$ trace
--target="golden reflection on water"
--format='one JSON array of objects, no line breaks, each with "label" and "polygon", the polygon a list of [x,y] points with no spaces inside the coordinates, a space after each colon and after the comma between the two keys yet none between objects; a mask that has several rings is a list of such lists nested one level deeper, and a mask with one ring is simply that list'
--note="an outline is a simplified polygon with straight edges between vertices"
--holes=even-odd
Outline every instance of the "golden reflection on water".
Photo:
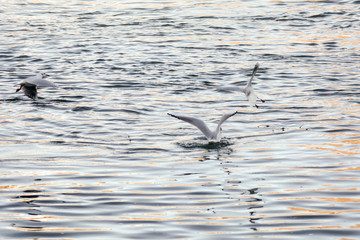
[{"label": "golden reflection on water", "polygon": [[[328,202],[333,202],[350,203],[355,203],[360,202],[360,198],[343,198],[345,197],[338,198],[320,197],[286,197],[288,198],[283,198],[277,199],[281,201],[288,200],[318,200]],[[355,210],[356,212],[360,210]],[[357,191],[360,189],[356,189]],[[290,209],[293,210],[295,209]],[[335,211],[330,211],[333,212]],[[344,190],[343,188],[342,190]]]},{"label": "golden reflection on water", "polygon": [[340,226],[316,226],[298,227],[281,227],[279,228],[277,227],[270,230],[262,230],[262,232],[273,231],[289,231],[306,230],[311,230],[318,229],[322,230],[327,229],[356,229],[360,228],[360,224],[354,224],[356,225]]}]

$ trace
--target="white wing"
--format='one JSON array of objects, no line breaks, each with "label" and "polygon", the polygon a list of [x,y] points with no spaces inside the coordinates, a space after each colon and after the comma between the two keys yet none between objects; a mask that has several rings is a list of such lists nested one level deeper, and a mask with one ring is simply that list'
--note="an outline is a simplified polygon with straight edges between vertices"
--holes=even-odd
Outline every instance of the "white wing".
[{"label": "white wing", "polygon": [[54,83],[44,79],[35,78],[31,79],[28,79],[23,82],[27,82],[38,86],[39,87],[56,87],[58,86]]},{"label": "white wing", "polygon": [[256,63],[254,67],[252,75],[250,79],[247,84],[247,86],[251,86],[252,82],[253,79],[259,67],[259,63]]},{"label": "white wing", "polygon": [[37,86],[40,87],[56,87],[58,86],[54,83],[50,81],[43,79],[43,75],[45,76],[49,76],[46,74],[42,74],[40,73],[35,76],[30,76],[32,77],[26,78],[23,82],[23,83],[27,83],[26,82]]},{"label": "white wing", "polygon": [[168,115],[169,115],[176,118],[189,123],[195,126],[205,135],[207,139],[210,139],[212,137],[212,133],[210,130],[202,120],[196,118],[183,116],[179,116],[168,113]]},{"label": "white wing", "polygon": [[252,81],[256,73],[259,68],[259,63],[256,63],[253,70],[251,77],[248,82],[245,88],[237,87],[231,87],[233,86],[225,87],[217,87],[217,90],[222,91],[227,91],[231,92],[232,91],[243,92],[245,95],[250,105],[258,107],[256,104],[257,97],[253,89],[252,85]]},{"label": "white wing", "polygon": [[218,124],[218,128],[219,127],[229,118],[233,116],[238,113],[237,111],[229,114],[224,114],[220,120]]},{"label": "white wing", "polygon": [[259,67],[259,63],[256,63],[254,67],[253,72],[250,79],[249,80],[245,88],[245,90],[244,92],[249,103],[252,106],[259,107],[256,104],[257,97],[253,89],[252,85],[252,81]]},{"label": "white wing", "polygon": [[219,136],[220,130],[221,125],[229,118],[233,116],[238,113],[237,111],[229,114],[224,114],[220,120],[218,124],[215,132],[216,138],[220,137]]}]

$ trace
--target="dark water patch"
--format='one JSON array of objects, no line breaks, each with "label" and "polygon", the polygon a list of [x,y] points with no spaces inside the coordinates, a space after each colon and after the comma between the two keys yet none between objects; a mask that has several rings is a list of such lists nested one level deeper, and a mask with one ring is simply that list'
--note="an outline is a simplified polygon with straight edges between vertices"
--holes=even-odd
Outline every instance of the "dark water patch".
[{"label": "dark water patch", "polygon": [[78,16],[82,16],[93,15],[100,15],[104,13],[100,11],[93,11],[91,12],[87,12],[79,13]]},{"label": "dark water patch", "polygon": [[24,54],[22,55],[16,56],[15,55],[14,60],[17,61],[20,59],[27,59],[32,57]]},{"label": "dark water patch", "polygon": [[60,140],[54,140],[49,142],[52,144],[59,144],[61,145],[70,144],[65,142],[66,141]]},{"label": "dark water patch", "polygon": [[316,46],[320,44],[314,42],[312,43],[304,43],[298,42],[300,43],[292,43],[289,45],[295,46],[299,45],[312,46]]},{"label": "dark water patch", "polygon": [[339,78],[331,77],[327,77],[326,80],[333,82],[341,80]]},{"label": "dark water patch", "polygon": [[82,96],[77,97],[73,96],[60,96],[60,98],[51,100],[51,102],[56,103],[72,103],[77,102],[77,101],[66,99],[67,98],[76,98],[80,99],[84,97]]},{"label": "dark water patch", "polygon": [[275,21],[284,22],[313,22],[313,21],[307,18],[296,17],[292,16],[283,16],[275,19],[277,20]]},{"label": "dark water patch", "polygon": [[[82,99],[86,96],[80,95],[64,95],[66,96],[61,96],[59,97],[64,97],[72,99]],[[74,88],[70,87],[64,87],[63,89],[67,90],[71,90],[70,91],[74,89]],[[86,88],[80,88],[81,89],[87,90],[86,89]],[[59,101],[63,100],[65,99],[61,99]],[[80,89],[78,88],[76,88],[76,89]]]},{"label": "dark water patch", "polygon": [[161,61],[151,60],[153,61],[144,61],[140,62],[141,64],[146,65],[161,65],[165,63]]},{"label": "dark water patch", "polygon": [[191,173],[184,173],[176,175],[177,176],[184,176],[197,175],[202,174],[198,172],[193,173],[189,172]]},{"label": "dark water patch", "polygon": [[110,69],[110,70],[119,71],[125,71],[125,73],[128,69],[125,67],[112,66]]},{"label": "dark water patch", "polygon": [[125,81],[121,83],[115,83],[111,84],[103,85],[100,87],[107,88],[130,88],[132,89],[141,87],[145,87],[143,83],[139,82],[131,81],[126,81],[125,83]]},{"label": "dark water patch", "polygon": [[198,148],[210,150],[226,148],[235,144],[229,139],[223,139],[219,142],[210,142],[204,139],[204,140],[191,141],[187,141],[179,142],[176,144],[184,148],[192,149],[196,149]]},{"label": "dark water patch", "polygon": [[236,30],[236,28],[231,27],[217,26],[210,26],[208,27],[213,29],[220,30]]},{"label": "dark water patch", "polygon": [[318,88],[316,89],[310,90],[318,93],[330,92],[334,92],[334,90],[333,89],[329,90],[331,89],[322,89]]},{"label": "dark water patch", "polygon": [[19,102],[25,100],[21,97],[13,97],[15,98],[11,98],[0,100],[0,101],[12,103],[13,102]]},{"label": "dark water patch", "polygon": [[11,53],[9,55],[5,53],[4,55],[4,53],[0,53],[0,58],[12,58],[13,56],[14,55],[10,55]]},{"label": "dark water patch", "polygon": [[35,122],[44,120],[44,118],[39,117],[35,117],[33,118],[26,118],[22,120],[24,121],[31,122]]},{"label": "dark water patch", "polygon": [[95,27],[100,28],[104,28],[113,27],[117,25],[107,24],[96,23],[92,25]]},{"label": "dark water patch", "polygon": [[179,47],[179,48],[187,50],[212,50],[212,48],[204,47],[197,47],[193,46],[189,47],[191,46],[186,47],[183,46]]},{"label": "dark water patch", "polygon": [[308,16],[308,18],[322,18],[327,17],[333,15],[340,15],[342,16],[347,14],[347,12],[341,11],[335,11],[331,12],[326,12],[318,14],[316,14]]},{"label": "dark water patch", "polygon": [[27,198],[25,199],[30,198],[37,198],[41,197],[37,194],[30,194],[32,195],[28,194],[24,194],[24,195],[17,196],[16,198]]},{"label": "dark water patch", "polygon": [[75,112],[90,111],[95,109],[93,107],[81,106],[77,106],[79,107],[75,107],[71,109],[71,110]]},{"label": "dark water patch", "polygon": [[254,19],[252,20],[259,21],[272,21],[277,20],[277,18],[269,16],[257,16],[252,18]]},{"label": "dark water patch", "polygon": [[338,47],[338,43],[336,42],[326,42],[322,44],[324,45],[326,49],[331,50]]},{"label": "dark water patch", "polygon": [[206,19],[219,19],[219,17],[210,15],[205,15],[201,16],[189,16],[184,18],[187,19],[203,19],[201,20]]},{"label": "dark water patch", "polygon": [[286,57],[282,55],[275,54],[271,54],[267,53],[259,57],[261,60],[261,58],[264,59],[279,60],[285,59]]},{"label": "dark water patch", "polygon": [[164,149],[160,148],[148,147],[138,147],[134,148],[128,148],[127,151],[128,154],[132,153],[149,152],[155,152],[153,153],[160,152],[168,152],[169,150]]},{"label": "dark water patch", "polygon": [[305,59],[310,58],[311,59],[316,57],[313,55],[291,55],[291,58],[296,58]]},{"label": "dark water patch", "polygon": [[324,132],[333,133],[337,133],[346,132],[350,133],[351,132],[357,132],[357,130],[355,129],[345,128],[341,128],[339,129],[332,129],[324,131]]},{"label": "dark water patch", "polygon": [[119,111],[132,114],[138,115],[142,115],[145,113],[142,111],[140,111],[128,109],[119,109]]},{"label": "dark water patch", "polygon": [[31,62],[43,62],[44,60],[40,58],[36,58],[36,59],[31,60]]},{"label": "dark water patch", "polygon": [[319,13],[321,14],[317,14],[308,16],[308,18],[324,18],[328,16],[328,14],[324,13]]},{"label": "dark water patch", "polygon": [[[313,89],[315,90],[310,90],[317,93],[317,96],[336,96],[350,96],[358,93],[355,91],[349,91],[345,89]],[[336,81],[338,80],[333,80]]]}]

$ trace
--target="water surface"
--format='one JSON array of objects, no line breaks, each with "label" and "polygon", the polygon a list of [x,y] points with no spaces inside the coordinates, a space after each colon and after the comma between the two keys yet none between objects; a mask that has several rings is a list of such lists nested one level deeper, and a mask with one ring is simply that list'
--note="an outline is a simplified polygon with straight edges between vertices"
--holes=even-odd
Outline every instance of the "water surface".
[{"label": "water surface", "polygon": [[[0,228],[3,239],[250,239],[254,238],[271,239],[356,239],[360,232],[359,201],[360,108],[359,91],[360,47],[358,39],[360,26],[359,1],[97,1],[69,1],[65,4],[45,1],[7,1],[0,4],[1,21],[0,52],[0,101],[1,199]],[[221,114],[240,111],[223,125],[223,139],[221,144],[209,145],[198,130],[186,123],[167,116],[168,112],[201,118],[214,129]],[[58,89],[39,89],[39,100],[34,101],[15,91],[18,83],[39,72],[49,73],[49,79],[59,85]],[[267,102],[259,103],[260,109],[249,107],[243,95],[216,91],[217,86],[245,86],[256,61],[261,65],[254,81],[254,90]]]}]

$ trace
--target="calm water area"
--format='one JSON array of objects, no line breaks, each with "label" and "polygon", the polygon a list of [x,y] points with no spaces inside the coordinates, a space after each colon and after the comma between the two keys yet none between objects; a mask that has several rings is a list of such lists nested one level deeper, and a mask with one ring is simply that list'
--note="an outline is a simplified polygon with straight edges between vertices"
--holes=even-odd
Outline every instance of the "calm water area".
[{"label": "calm water area", "polygon": [[[360,239],[360,0],[308,0],[205,0],[201,1],[179,0],[67,1],[30,0],[26,1],[0,1],[0,239],[185,239],[208,240],[265,239]],[[187,123],[171,117],[167,113],[198,117],[214,129],[222,114],[239,111],[223,124],[221,143],[208,143],[199,130]],[[48,73],[47,79],[60,87],[38,89],[39,99],[35,101],[16,90],[20,82],[39,73]],[[217,90],[222,86],[244,87],[257,61],[261,65],[253,81],[254,90],[266,103],[258,102],[259,108],[249,106],[243,93],[231,93]]]}]

